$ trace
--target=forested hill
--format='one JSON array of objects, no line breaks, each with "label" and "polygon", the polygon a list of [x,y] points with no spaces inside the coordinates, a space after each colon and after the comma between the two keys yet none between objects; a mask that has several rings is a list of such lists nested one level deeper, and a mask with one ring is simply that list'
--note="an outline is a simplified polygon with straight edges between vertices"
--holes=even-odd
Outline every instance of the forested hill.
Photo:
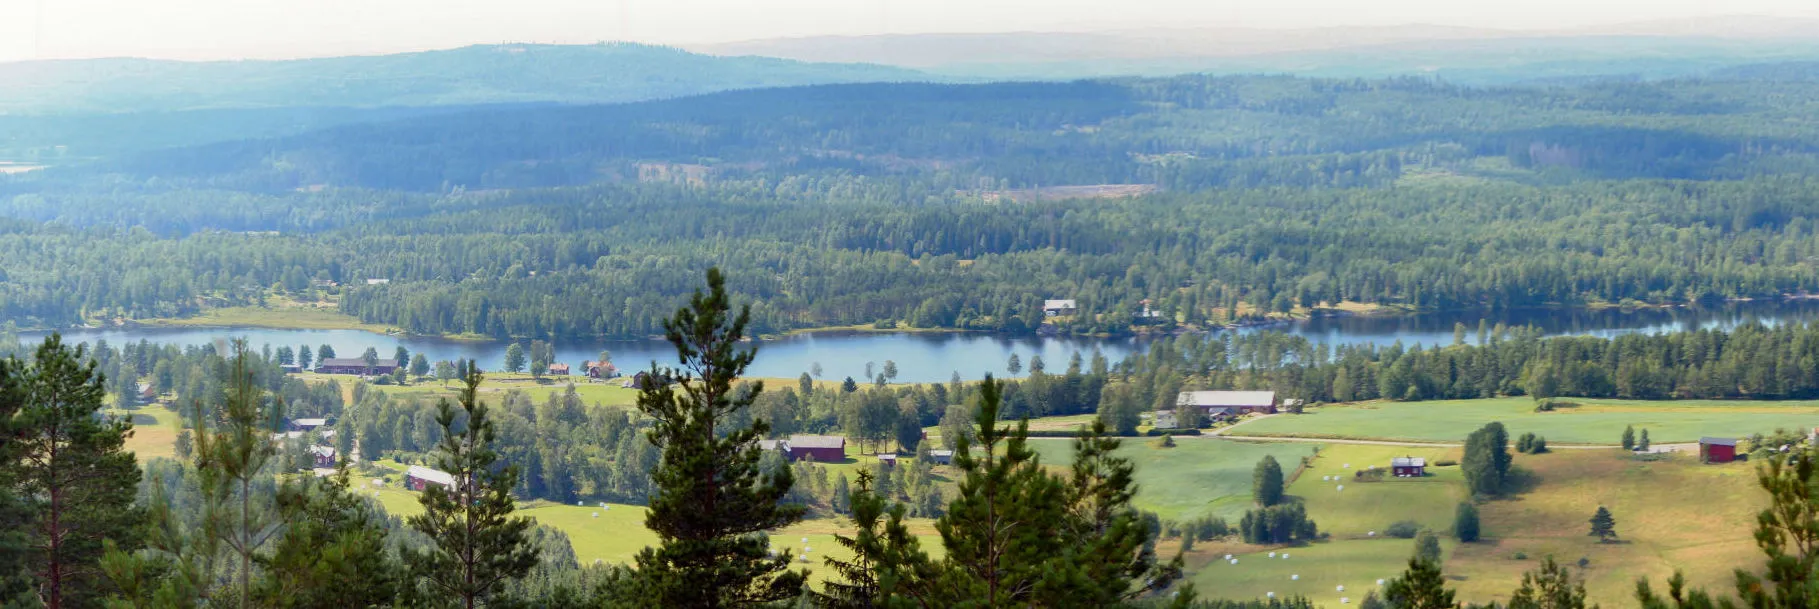
[{"label": "forested hill", "polygon": [[425,106],[536,102],[605,103],[676,97],[723,90],[842,82],[928,80],[930,76],[908,69],[871,65],[803,62],[757,57],[711,57],[669,48],[630,44],[609,44],[584,46],[515,44],[474,46],[449,50],[399,54],[278,61],[187,62],[137,59],[59,60],[0,64],[0,114],[64,114],[310,106]]},{"label": "forested hill", "polygon": [[1545,180],[1652,178],[1721,179],[1812,170],[1819,145],[1819,83],[1805,78],[1777,79],[1765,68],[1730,78],[1544,87],[1473,88],[1411,78],[1372,81],[1190,76],[1160,79],[974,85],[856,84],[730,92],[678,100],[602,106],[486,110],[345,126],[287,138],[232,142],[147,155],[114,163],[109,169],[141,177],[182,178],[239,190],[272,191],[325,186],[428,191],[540,187],[637,180],[716,181],[838,173],[932,180],[949,187],[994,189],[1141,182],[1179,191],[1215,187],[1351,187],[1389,184],[1410,170]]},{"label": "forested hill", "polygon": [[[1423,308],[1694,302],[1819,292],[1819,159],[1819,86],[1795,66],[1711,79],[1480,89],[1414,79],[1336,81],[1272,77],[1209,77],[983,85],[853,84],[732,92],[667,101],[584,107],[500,108],[352,124],[293,136],[129,155],[0,178],[0,317],[35,326],[189,315],[213,307],[285,300],[329,304],[367,321],[429,334],[646,337],[684,301],[702,269],[720,265],[737,293],[752,297],[754,331],[862,324],[1003,331],[1121,332],[1200,327],[1354,303]],[[1079,315],[1049,319],[1040,308],[1046,298],[1077,299]]]}]

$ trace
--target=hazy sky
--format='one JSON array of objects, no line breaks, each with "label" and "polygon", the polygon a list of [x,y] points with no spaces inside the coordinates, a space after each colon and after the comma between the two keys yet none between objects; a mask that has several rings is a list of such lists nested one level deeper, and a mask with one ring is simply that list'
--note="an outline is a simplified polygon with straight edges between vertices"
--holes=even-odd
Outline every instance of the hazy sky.
[{"label": "hazy sky", "polygon": [[136,56],[193,59],[270,58],[389,52],[499,42],[585,43],[607,40],[685,43],[833,34],[1073,30],[1165,26],[1301,27],[1394,25],[1417,23],[1519,29],[1550,29],[1646,20],[1744,14],[1819,17],[1815,0],[733,0],[0,0],[0,61],[107,56]]}]

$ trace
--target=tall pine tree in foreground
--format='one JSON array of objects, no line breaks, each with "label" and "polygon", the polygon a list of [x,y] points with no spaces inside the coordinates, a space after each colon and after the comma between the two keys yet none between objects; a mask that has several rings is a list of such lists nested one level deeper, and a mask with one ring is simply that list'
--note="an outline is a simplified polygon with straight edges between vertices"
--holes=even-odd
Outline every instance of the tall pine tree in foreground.
[{"label": "tall pine tree in foreground", "polygon": [[[257,570],[256,557],[282,527],[273,509],[271,498],[260,486],[263,471],[276,454],[271,437],[276,422],[282,418],[282,405],[265,393],[252,374],[253,356],[243,340],[237,340],[228,373],[227,393],[213,413],[211,426],[200,402],[196,403],[194,421],[196,465],[202,491],[206,532],[237,561],[231,570],[236,584],[232,591],[219,590],[211,596],[236,598],[240,607],[253,607],[252,590],[253,575]],[[214,582],[194,581],[195,588],[207,594]],[[213,557],[195,556],[199,564],[212,565]]]},{"label": "tall pine tree in foreground", "polygon": [[66,347],[55,333],[44,341],[29,365],[13,358],[0,363],[0,411],[17,413],[10,423],[12,444],[19,467],[12,482],[33,515],[23,527],[29,539],[29,567],[37,582],[37,597],[49,608],[99,606],[101,577],[100,561],[106,539],[125,547],[136,547],[142,512],[133,506],[140,474],[133,454],[123,450],[124,440],[132,434],[130,422],[101,415],[106,392],[95,362],[86,360],[83,349]]},{"label": "tall pine tree in foreground", "polygon": [[919,542],[904,523],[905,507],[899,503],[886,507],[886,500],[874,490],[872,472],[860,471],[856,491],[851,494],[851,520],[855,529],[853,537],[835,534],[836,542],[853,554],[850,560],[840,560],[830,556],[823,561],[839,577],[826,582],[823,592],[813,595],[816,605],[831,609],[866,609],[886,606],[901,582],[927,576],[928,561],[919,548]]},{"label": "tall pine tree in foreground", "polygon": [[539,557],[527,534],[533,523],[528,517],[514,517],[515,502],[510,493],[520,475],[515,466],[502,465],[492,446],[497,435],[486,404],[480,403],[477,395],[482,376],[474,362],[467,362],[464,385],[459,395],[460,412],[445,398],[438,405],[437,422],[443,433],[435,455],[438,468],[452,476],[452,489],[431,483],[418,499],[426,511],[409,519],[409,526],[431,538],[433,549],[407,551],[407,561],[414,576],[427,583],[429,598],[448,599],[457,606],[469,609],[487,604],[507,580],[523,578],[536,564]]},{"label": "tall pine tree in foreground", "polygon": [[755,350],[739,346],[750,318],[749,305],[735,313],[718,268],[707,270],[708,292],[696,291],[687,305],[664,323],[667,338],[677,349],[680,369],[653,367],[651,379],[675,379],[673,385],[654,381],[641,388],[637,407],[654,421],[648,438],[664,452],[650,479],[655,487],[645,524],[662,540],[659,547],[646,549],[635,558],[649,605],[680,608],[750,606],[798,597],[807,573],[789,571],[790,552],[771,553],[767,532],[801,520],[803,507],[781,503],[793,484],[790,468],[777,468],[767,475],[761,471],[758,441],[769,429],[765,420],[754,420],[750,427],[716,430],[751,405],[763,386],[754,382],[745,390],[735,390],[734,383],[755,358]]}]

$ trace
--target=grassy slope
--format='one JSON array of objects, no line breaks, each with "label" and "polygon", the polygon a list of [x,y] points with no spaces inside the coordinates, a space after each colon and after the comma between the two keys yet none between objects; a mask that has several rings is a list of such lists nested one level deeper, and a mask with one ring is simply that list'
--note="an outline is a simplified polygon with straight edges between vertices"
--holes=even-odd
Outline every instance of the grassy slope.
[{"label": "grassy slope", "polygon": [[[1732,567],[1759,568],[1765,561],[1752,540],[1754,514],[1766,505],[1766,496],[1756,484],[1754,467],[1748,464],[1701,465],[1685,455],[1659,462],[1637,462],[1614,450],[1558,452],[1536,456],[1518,456],[1517,465],[1533,472],[1540,481],[1535,490],[1509,500],[1491,501],[1482,507],[1484,529],[1490,542],[1462,547],[1447,563],[1448,573],[1466,578],[1455,583],[1464,597],[1477,601],[1502,600],[1518,585],[1521,571],[1534,568],[1542,557],[1550,554],[1565,564],[1589,557],[1590,567],[1581,572],[1588,582],[1589,601],[1609,606],[1632,606],[1635,579],[1647,576],[1659,591],[1676,568],[1686,569],[1690,583],[1727,596],[1732,592]],[[1589,518],[1600,504],[1612,509],[1623,544],[1600,544],[1587,535]],[[1526,553],[1528,560],[1514,560],[1516,552]]]},{"label": "grassy slope", "polygon": [[1502,398],[1496,399],[1393,403],[1383,402],[1319,408],[1300,416],[1277,416],[1245,424],[1236,433],[1247,435],[1277,435],[1439,441],[1457,442],[1488,421],[1502,421],[1513,435],[1535,431],[1553,443],[1615,444],[1626,424],[1650,430],[1652,442],[1692,442],[1703,436],[1741,436],[1781,428],[1800,429],[1819,419],[1819,402],[1707,401],[1646,402],[1611,400],[1576,400],[1581,406],[1544,413],[1533,412],[1533,401],[1527,398]]},{"label": "grassy slope", "polygon": [[[1410,518],[1429,528],[1442,531],[1450,529],[1453,511],[1463,494],[1458,468],[1437,468],[1425,479],[1388,479],[1382,482],[1360,483],[1349,480],[1356,471],[1371,465],[1386,467],[1392,457],[1407,455],[1429,457],[1456,456],[1457,449],[1407,449],[1379,446],[1329,445],[1287,490],[1291,497],[1302,501],[1323,532],[1330,532],[1333,540],[1301,547],[1276,550],[1289,553],[1289,558],[1269,558],[1270,549],[1236,543],[1210,544],[1192,553],[1190,578],[1202,595],[1229,598],[1257,598],[1273,592],[1279,597],[1302,595],[1321,605],[1339,606],[1341,597],[1357,603],[1377,579],[1399,575],[1414,546],[1412,540],[1385,538],[1381,532],[1389,523]],[[1225,562],[1222,557],[1229,552],[1241,561],[1236,566]],[[1345,480],[1334,482],[1323,481],[1322,476],[1342,476]],[[1343,584],[1347,592],[1335,590]]]},{"label": "grassy slope", "polygon": [[133,434],[125,443],[125,449],[135,454],[138,461],[142,463],[154,457],[174,457],[176,437],[181,427],[181,423],[177,413],[162,405],[147,405],[131,411],[107,410],[108,415],[129,415],[134,425]]},{"label": "grassy slope", "polygon": [[[1164,519],[1183,521],[1211,514],[1233,519],[1241,515],[1250,502],[1253,467],[1266,455],[1274,455],[1287,471],[1292,471],[1301,457],[1312,453],[1314,446],[1303,444],[1233,442],[1208,438],[1180,438],[1174,448],[1157,448],[1152,438],[1126,439],[1119,453],[1136,463],[1136,481],[1141,486],[1136,501],[1139,507],[1156,512]],[[1046,465],[1065,467],[1070,462],[1072,453],[1071,441],[1062,439],[1031,440]]]},{"label": "grassy slope", "polygon": [[[616,381],[602,382],[588,382],[584,376],[548,377],[540,383],[527,374],[488,373],[480,389],[482,401],[497,402],[488,396],[514,390],[525,392],[538,402],[546,400],[548,396],[566,391],[567,385],[573,383],[583,402],[590,405],[631,408],[636,402],[637,390],[622,388]],[[424,379],[405,386],[387,385],[370,385],[371,388],[398,397],[420,397],[428,399],[443,397],[456,398],[456,387],[452,382],[447,386],[433,379]],[[345,398],[350,400],[355,379],[351,376],[305,373],[297,376],[309,382],[337,381],[343,388]]]}]

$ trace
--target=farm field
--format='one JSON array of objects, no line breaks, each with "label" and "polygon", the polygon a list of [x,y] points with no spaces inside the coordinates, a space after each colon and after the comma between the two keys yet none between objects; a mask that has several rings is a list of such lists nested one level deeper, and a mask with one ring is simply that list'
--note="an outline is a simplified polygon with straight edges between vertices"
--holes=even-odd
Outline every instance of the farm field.
[{"label": "farm field", "polygon": [[1675,401],[1571,400],[1580,406],[1548,412],[1534,412],[1531,398],[1508,398],[1415,402],[1376,402],[1311,409],[1307,414],[1274,416],[1242,424],[1231,432],[1235,435],[1258,436],[1283,436],[1459,442],[1470,432],[1490,421],[1503,421],[1512,437],[1529,431],[1542,435],[1552,444],[1615,444],[1626,425],[1649,429],[1654,443],[1692,442],[1703,436],[1741,437],[1778,428],[1799,429],[1819,424],[1819,401]]},{"label": "farm field", "polygon": [[213,308],[191,317],[138,320],[141,324],[152,326],[174,326],[247,327],[287,329],[328,330],[337,329],[360,330],[384,334],[394,329],[385,325],[365,323],[358,318],[341,312],[331,303],[305,303],[275,296],[268,298],[268,306],[246,306]]},{"label": "farm field", "polygon": [[137,459],[141,463],[156,457],[174,458],[176,439],[181,426],[179,415],[164,405],[148,405],[132,410],[109,409],[106,414],[117,416],[130,416],[134,427],[132,437],[127,438],[124,446],[126,450],[135,454]]},{"label": "farm field", "polygon": [[[1325,445],[1309,467],[1286,488],[1291,500],[1301,501],[1311,517],[1332,539],[1302,547],[1270,550],[1235,542],[1204,544],[1191,554],[1189,578],[1204,595],[1209,590],[1224,598],[1257,598],[1273,592],[1279,597],[1304,595],[1318,605],[1339,606],[1343,597],[1356,604],[1378,579],[1400,575],[1414,546],[1413,540],[1389,538],[1382,533],[1390,523],[1410,519],[1443,535],[1450,529],[1454,510],[1465,494],[1458,467],[1430,468],[1430,476],[1419,479],[1388,478],[1381,482],[1354,482],[1353,473],[1371,466],[1386,467],[1394,457],[1457,458],[1458,449],[1410,448],[1357,445]],[[1249,502],[1249,467],[1243,471],[1244,501]],[[1269,557],[1271,551],[1288,552],[1289,559]],[[1233,566],[1223,559],[1228,552],[1240,561]],[[1293,472],[1294,463],[1284,462],[1285,472]],[[1340,481],[1323,480],[1336,475]],[[1454,543],[1442,543],[1450,551]]]},{"label": "farm field", "polygon": [[[558,377],[546,377],[544,381],[538,381],[528,374],[487,373],[480,388],[482,401],[495,401],[499,394],[516,390],[530,395],[535,401],[542,402],[550,396],[566,391],[569,384],[574,383],[577,393],[585,404],[613,407],[631,408],[635,406],[638,391],[621,387],[617,380],[602,382],[590,382],[582,376]],[[369,384],[369,388],[397,397],[419,397],[427,399],[456,396],[457,385],[451,381],[446,387],[441,381],[426,379],[403,386]],[[295,376],[309,382],[337,381],[343,389],[344,398],[351,400],[352,387],[357,378],[346,375],[325,375],[313,373],[303,373]]]},{"label": "farm field", "polygon": [[[1446,573],[1463,578],[1454,582],[1463,597],[1476,602],[1504,599],[1518,585],[1521,571],[1535,568],[1544,556],[1552,555],[1563,564],[1589,558],[1588,568],[1576,571],[1587,580],[1588,601],[1608,606],[1632,606],[1635,579],[1647,576],[1658,590],[1665,590],[1665,581],[1677,566],[1687,569],[1688,582],[1728,596],[1733,591],[1732,565],[1757,570],[1766,562],[1753,540],[1754,515],[1767,504],[1766,494],[1757,487],[1754,464],[1703,465],[1685,454],[1654,462],[1637,461],[1617,451],[1557,451],[1541,455],[1517,455],[1516,466],[1530,471],[1538,481],[1534,490],[1506,500],[1490,501],[1480,506],[1485,543],[1463,545],[1447,559]],[[1600,544],[1587,535],[1589,517],[1601,504],[1612,511],[1622,543]],[[1518,551],[1529,557],[1525,560],[1514,559]]]},{"label": "farm field", "polygon": [[[639,551],[658,542],[657,536],[644,526],[646,507],[612,503],[607,510],[596,504],[581,506],[557,504],[545,501],[524,503],[516,513],[563,531],[569,538],[580,563],[630,564]],[[829,574],[823,566],[823,557],[850,558],[851,553],[835,542],[834,534],[851,534],[849,523],[845,518],[822,518],[804,521],[771,534],[773,547],[788,548],[801,557],[804,546],[808,548],[809,563],[797,562],[797,568],[808,568],[814,572],[813,581],[819,582]],[[421,512],[416,493],[390,485],[371,492],[390,515],[407,517]],[[923,549],[933,557],[942,556],[940,540],[930,519],[913,519],[908,523],[911,531],[921,539]]]},{"label": "farm field", "polygon": [[[1136,467],[1135,478],[1140,487],[1136,500],[1138,507],[1155,512],[1165,520],[1186,520],[1212,515],[1235,521],[1250,504],[1253,467],[1266,455],[1273,455],[1280,462],[1286,474],[1292,472],[1302,456],[1312,454],[1316,446],[1305,444],[1239,442],[1208,438],[1182,437],[1174,448],[1158,448],[1154,438],[1126,438],[1118,454],[1131,459]],[[1038,452],[1044,465],[1065,468],[1072,458],[1072,442],[1067,439],[1032,439],[1031,444]]]}]

